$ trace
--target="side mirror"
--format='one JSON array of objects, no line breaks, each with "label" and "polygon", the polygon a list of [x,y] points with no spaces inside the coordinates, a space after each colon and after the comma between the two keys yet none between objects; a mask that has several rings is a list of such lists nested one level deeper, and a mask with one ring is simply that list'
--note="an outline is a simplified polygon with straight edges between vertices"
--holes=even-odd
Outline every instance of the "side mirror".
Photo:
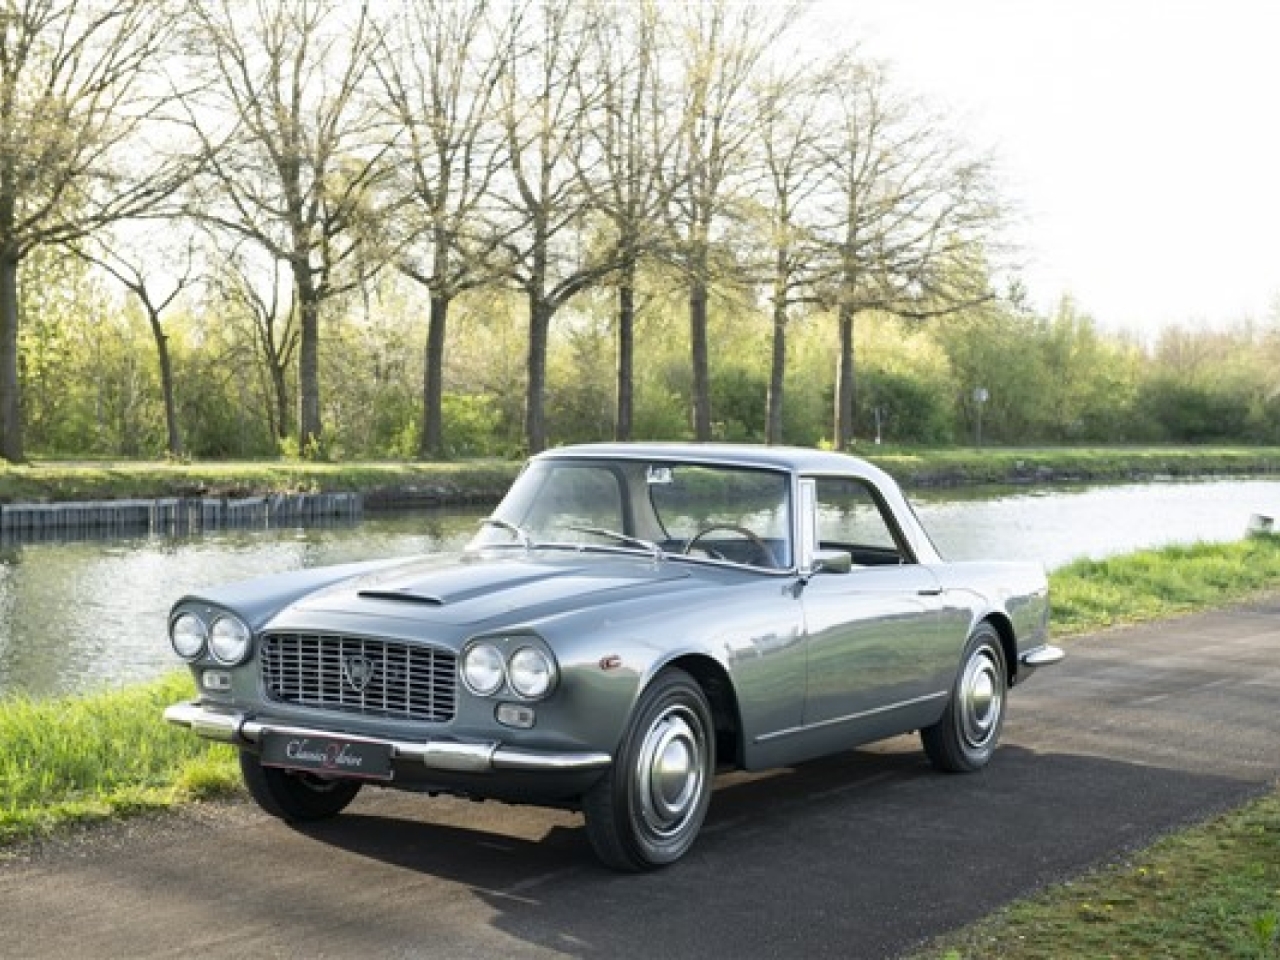
[{"label": "side mirror", "polygon": [[852,556],[848,551],[819,549],[813,553],[810,569],[811,573],[827,572],[832,573],[848,573],[852,568]]}]

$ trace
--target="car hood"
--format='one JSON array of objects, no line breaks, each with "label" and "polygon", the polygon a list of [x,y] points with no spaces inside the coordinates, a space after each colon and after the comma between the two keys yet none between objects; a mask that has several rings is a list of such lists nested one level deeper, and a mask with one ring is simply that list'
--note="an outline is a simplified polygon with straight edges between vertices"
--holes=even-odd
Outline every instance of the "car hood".
[{"label": "car hood", "polygon": [[691,567],[644,558],[573,552],[540,551],[515,557],[467,556],[456,558],[425,558],[340,582],[299,599],[286,612],[310,619],[317,614],[387,617],[443,624],[475,624],[499,618],[533,619],[639,596],[667,592],[677,582],[691,580]]}]

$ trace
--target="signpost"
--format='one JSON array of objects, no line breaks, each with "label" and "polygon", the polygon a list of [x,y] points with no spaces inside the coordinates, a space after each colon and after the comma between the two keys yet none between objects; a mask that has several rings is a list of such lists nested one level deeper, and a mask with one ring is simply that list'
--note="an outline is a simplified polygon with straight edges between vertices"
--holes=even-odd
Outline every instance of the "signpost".
[{"label": "signpost", "polygon": [[974,389],[972,397],[976,407],[976,447],[982,448],[982,424],[983,406],[990,398],[989,390],[981,386]]}]

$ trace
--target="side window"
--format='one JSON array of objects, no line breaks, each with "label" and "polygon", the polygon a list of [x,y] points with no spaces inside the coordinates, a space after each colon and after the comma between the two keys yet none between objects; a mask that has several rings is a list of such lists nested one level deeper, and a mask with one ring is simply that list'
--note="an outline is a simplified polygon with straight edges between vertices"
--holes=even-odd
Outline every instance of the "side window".
[{"label": "side window", "polygon": [[785,569],[792,564],[791,533],[790,476],[781,472],[741,467],[658,464],[649,469],[648,489],[653,515],[672,549],[688,549],[691,543],[697,550],[694,555],[772,569]]},{"label": "side window", "polygon": [[816,482],[817,502],[817,528],[819,545],[823,548],[845,550],[851,553],[855,565],[884,565],[911,562],[911,558],[901,549],[893,526],[870,488],[857,479],[820,477]]}]

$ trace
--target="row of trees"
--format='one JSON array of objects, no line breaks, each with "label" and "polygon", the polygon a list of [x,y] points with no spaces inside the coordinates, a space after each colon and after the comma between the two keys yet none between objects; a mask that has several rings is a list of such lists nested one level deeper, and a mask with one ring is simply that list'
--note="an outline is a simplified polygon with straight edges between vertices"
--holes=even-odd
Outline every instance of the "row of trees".
[{"label": "row of trees", "polygon": [[[888,443],[974,443],[979,431],[987,443],[1238,442],[1280,444],[1280,314],[1220,331],[1170,328],[1151,344],[1104,332],[1070,301],[1043,315],[1000,300],[925,322],[868,312],[858,326],[853,346],[861,359],[855,437],[864,450],[878,434]],[[31,260],[23,349],[29,445],[42,454],[153,456],[166,446],[166,420],[147,316],[136,300],[123,301],[115,284],[71,260]],[[416,282],[389,273],[329,326],[321,366],[329,454],[347,457],[415,457],[421,437],[423,368]],[[196,457],[259,457],[279,453],[272,374],[260,361],[255,315],[230,299],[215,324],[205,313],[177,312],[165,322],[178,395],[177,416],[189,452]],[[447,343],[442,404],[446,456],[513,455],[524,450],[522,381],[528,332],[523,300],[511,292],[476,290],[456,302]],[[608,439],[615,428],[615,300],[608,290],[589,291],[551,330],[548,347],[546,408],[550,443]],[[636,321],[635,438],[671,439],[691,436],[688,413],[692,391],[684,297],[643,277]],[[770,314],[746,293],[711,309],[710,343],[728,345],[714,353],[711,380],[714,439],[765,440],[772,326]],[[830,411],[836,394],[839,333],[828,316],[814,312],[793,318],[781,432],[786,443],[832,444]],[[980,386],[989,398],[979,407],[973,396]]]},{"label": "row of trees", "polygon": [[[708,440],[723,431],[726,384],[749,368],[737,350],[755,317],[768,317],[761,439],[782,441],[790,418],[794,325],[833,330],[836,375],[828,408],[818,419],[840,447],[855,435],[855,321],[874,312],[930,322],[990,305],[988,266],[1002,219],[987,167],[920,107],[895,96],[883,73],[847,43],[804,41],[809,16],[802,6],[715,0],[695,4],[420,0],[361,5],[330,0],[0,0],[0,456],[23,459],[27,430],[41,447],[66,449],[58,397],[48,384],[85,335],[102,351],[129,326],[92,280],[111,276],[145,322],[149,347],[125,337],[129,383],[155,378],[168,452],[220,447],[191,440],[226,418],[248,419],[303,453],[321,453],[353,403],[374,402],[414,454],[446,456],[458,418],[505,433],[514,416],[521,425],[517,444],[533,451],[575,431],[556,427],[547,414],[553,346],[592,335],[608,355],[577,345],[585,367],[571,385],[585,397],[602,368],[610,371],[609,435],[628,439],[651,416],[639,381],[659,367],[671,376],[660,406],[687,404],[687,414],[661,430]],[[497,333],[523,362],[492,354],[462,382],[450,357]],[[379,391],[411,370],[421,382],[391,405]],[[366,349],[377,355],[374,369],[343,370]],[[473,324],[461,338],[452,329],[461,314]],[[67,265],[68,254],[94,267],[90,274]]]}]

